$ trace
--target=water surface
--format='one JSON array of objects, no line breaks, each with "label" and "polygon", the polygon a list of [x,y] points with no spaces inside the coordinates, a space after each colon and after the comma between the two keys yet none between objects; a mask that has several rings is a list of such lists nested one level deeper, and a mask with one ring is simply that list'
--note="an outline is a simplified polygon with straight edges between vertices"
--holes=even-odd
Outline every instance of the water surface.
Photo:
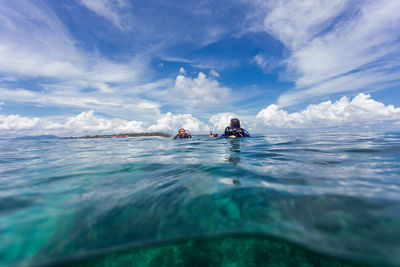
[{"label": "water surface", "polygon": [[400,133],[290,133],[261,135],[246,139],[211,139],[205,137],[177,140],[154,137],[114,139],[36,140],[0,140],[0,265],[99,265],[167,266],[176,265],[255,266],[300,264],[308,266],[328,265],[341,266],[370,264],[378,266],[400,266]]}]

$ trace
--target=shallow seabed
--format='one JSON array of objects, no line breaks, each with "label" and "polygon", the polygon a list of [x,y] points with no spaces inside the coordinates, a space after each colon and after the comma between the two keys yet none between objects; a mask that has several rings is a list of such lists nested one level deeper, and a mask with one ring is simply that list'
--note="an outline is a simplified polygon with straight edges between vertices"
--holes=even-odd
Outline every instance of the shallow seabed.
[{"label": "shallow seabed", "polygon": [[36,265],[161,266],[350,266],[357,265],[400,266],[400,133],[328,133],[324,132],[259,135],[248,139],[210,139],[206,137],[178,140],[153,137],[117,139],[33,140],[0,140],[0,265]]}]

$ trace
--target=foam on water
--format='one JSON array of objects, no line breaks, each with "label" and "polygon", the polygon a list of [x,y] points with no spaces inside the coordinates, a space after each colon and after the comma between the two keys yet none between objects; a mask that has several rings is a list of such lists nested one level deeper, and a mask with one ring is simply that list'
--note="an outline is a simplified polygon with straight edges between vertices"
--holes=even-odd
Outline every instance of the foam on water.
[{"label": "foam on water", "polygon": [[[291,133],[283,134],[261,135],[246,139],[211,139],[202,136],[184,140],[152,138],[49,140],[0,140],[0,264],[5,265],[25,264],[29,265],[78,264],[105,265],[113,263],[123,265],[128,260],[143,264],[153,258],[156,262],[188,264],[197,257],[216,265],[238,264],[258,266],[275,262],[290,265],[294,262],[317,265],[322,261],[333,266],[351,264],[400,265],[400,135],[396,133]],[[219,253],[210,253],[211,247]]]}]

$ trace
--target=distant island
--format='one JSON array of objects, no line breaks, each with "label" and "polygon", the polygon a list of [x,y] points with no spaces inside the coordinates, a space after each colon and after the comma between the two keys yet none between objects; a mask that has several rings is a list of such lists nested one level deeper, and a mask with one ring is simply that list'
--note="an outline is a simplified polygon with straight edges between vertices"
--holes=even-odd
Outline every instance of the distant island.
[{"label": "distant island", "polygon": [[151,133],[127,133],[121,134],[101,135],[89,135],[78,137],[59,137],[59,139],[84,139],[103,138],[119,138],[138,137],[171,137],[171,135],[164,133],[158,132],[155,132]]},{"label": "distant island", "polygon": [[37,136],[26,136],[11,138],[14,140],[41,140],[52,139],[56,139],[60,137],[53,135],[39,135]]}]

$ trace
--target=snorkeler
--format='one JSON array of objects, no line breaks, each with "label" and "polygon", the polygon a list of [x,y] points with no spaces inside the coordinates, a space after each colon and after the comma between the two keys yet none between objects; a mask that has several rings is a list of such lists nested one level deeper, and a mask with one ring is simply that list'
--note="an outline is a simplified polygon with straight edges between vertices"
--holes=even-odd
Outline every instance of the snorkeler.
[{"label": "snorkeler", "polygon": [[244,129],[240,127],[240,123],[239,119],[235,118],[232,118],[230,124],[230,126],[226,127],[225,130],[224,134],[221,135],[221,137],[242,138],[243,137],[250,137],[250,134]]},{"label": "snorkeler", "polygon": [[190,133],[187,133],[185,129],[181,128],[178,133],[173,139],[189,138],[191,138],[192,137]]}]

